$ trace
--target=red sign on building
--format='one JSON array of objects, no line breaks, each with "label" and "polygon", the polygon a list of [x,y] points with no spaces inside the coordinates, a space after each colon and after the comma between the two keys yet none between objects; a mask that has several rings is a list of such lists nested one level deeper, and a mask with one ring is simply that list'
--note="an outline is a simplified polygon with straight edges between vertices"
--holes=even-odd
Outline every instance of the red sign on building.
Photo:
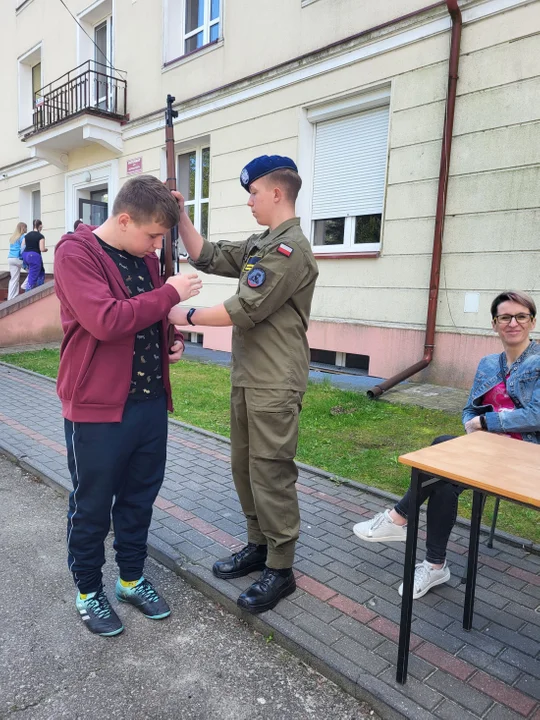
[{"label": "red sign on building", "polygon": [[127,159],[127,175],[131,175],[136,174],[142,172],[142,157],[136,157],[138,158]]}]

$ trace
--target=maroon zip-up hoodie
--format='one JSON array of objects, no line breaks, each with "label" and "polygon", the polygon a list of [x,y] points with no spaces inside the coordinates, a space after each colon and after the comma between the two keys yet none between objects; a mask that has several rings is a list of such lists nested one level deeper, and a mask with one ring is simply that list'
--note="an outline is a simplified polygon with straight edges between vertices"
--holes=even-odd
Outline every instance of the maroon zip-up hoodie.
[{"label": "maroon zip-up hoodie", "polygon": [[64,235],[56,246],[54,267],[55,289],[61,305],[61,319],[64,335],[61,347],[57,391],[62,403],[63,416],[74,422],[120,422],[130,387],[135,336],[137,332],[161,320],[162,374],[168,401],[168,410],[173,411],[172,403],[166,342],[168,312],[180,301],[179,293],[169,284],[164,284],[159,275],[159,261],[154,254],[144,257],[155,290],[130,297],[117,267],[97,241],[90,226],[80,224],[75,233]]}]

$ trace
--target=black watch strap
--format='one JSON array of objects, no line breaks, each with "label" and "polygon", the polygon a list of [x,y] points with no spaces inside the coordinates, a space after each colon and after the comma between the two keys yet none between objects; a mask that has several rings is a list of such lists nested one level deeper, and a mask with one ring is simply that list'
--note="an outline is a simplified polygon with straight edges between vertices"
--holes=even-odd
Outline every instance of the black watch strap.
[{"label": "black watch strap", "polygon": [[480,422],[482,430],[488,431],[487,423],[485,415],[481,414],[483,415],[480,415]]},{"label": "black watch strap", "polygon": [[196,310],[196,308],[192,308],[188,311],[187,316],[187,321],[189,325],[194,326],[195,326],[195,324],[192,320],[192,317],[194,313]]}]

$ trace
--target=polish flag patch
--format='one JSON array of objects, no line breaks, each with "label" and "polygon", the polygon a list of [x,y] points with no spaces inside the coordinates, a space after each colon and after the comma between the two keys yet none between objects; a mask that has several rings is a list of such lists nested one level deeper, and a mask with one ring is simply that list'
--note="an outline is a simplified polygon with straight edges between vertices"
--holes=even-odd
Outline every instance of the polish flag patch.
[{"label": "polish flag patch", "polygon": [[277,249],[278,252],[288,257],[293,253],[293,248],[285,244],[281,243]]}]

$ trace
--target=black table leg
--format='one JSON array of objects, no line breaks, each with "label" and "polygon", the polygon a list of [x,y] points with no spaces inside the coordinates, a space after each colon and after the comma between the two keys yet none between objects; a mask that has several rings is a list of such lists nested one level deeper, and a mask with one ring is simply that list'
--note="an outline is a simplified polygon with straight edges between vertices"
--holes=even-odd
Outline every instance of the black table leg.
[{"label": "black table leg", "polygon": [[[487,499],[487,495],[483,493],[482,494],[482,499],[481,516],[482,518]],[[461,584],[466,584],[467,580],[467,568],[465,568],[464,572],[461,579]],[[489,548],[493,546],[489,544],[489,540],[487,544]],[[492,537],[490,534],[490,538],[492,541]],[[497,499],[497,503],[499,501],[498,497]],[[496,517],[494,516],[495,521],[496,521]]]},{"label": "black table leg", "polygon": [[497,521],[499,509],[500,502],[500,498],[498,496],[495,501],[491,527],[487,545],[488,548],[493,548],[493,543],[494,537]]},{"label": "black table leg", "polygon": [[477,570],[480,528],[483,506],[483,494],[475,490],[473,494],[473,503],[471,517],[471,524],[467,572],[467,578],[463,619],[463,628],[467,630],[471,630],[472,626],[474,607],[474,601]]},{"label": "black table leg", "polygon": [[396,681],[401,684],[405,684],[407,677],[408,660],[410,641],[415,565],[418,533],[420,486],[418,469],[413,468],[411,474],[411,491],[408,518],[404,568],[402,601]]}]

